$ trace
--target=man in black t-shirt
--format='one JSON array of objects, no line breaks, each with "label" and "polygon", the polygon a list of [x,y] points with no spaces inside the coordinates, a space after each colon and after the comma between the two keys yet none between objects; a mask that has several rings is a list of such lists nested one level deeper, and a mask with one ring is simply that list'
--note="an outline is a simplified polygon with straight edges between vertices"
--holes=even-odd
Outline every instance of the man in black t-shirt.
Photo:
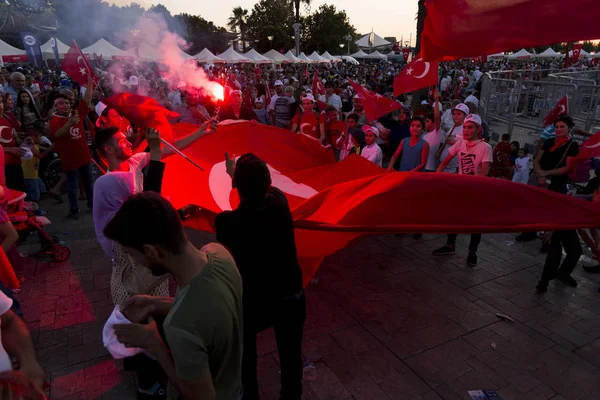
[{"label": "man in black t-shirt", "polygon": [[250,153],[242,156],[237,162],[227,156],[227,171],[232,178],[232,185],[239,190],[240,203],[237,209],[219,214],[215,221],[217,240],[227,247],[235,260],[243,280],[244,346],[242,368],[243,400],[258,399],[256,335],[269,327],[274,328],[281,365],[281,399],[300,399],[302,392],[302,366],[301,345],[306,309],[305,298],[302,286],[302,275],[298,261],[291,213],[286,197],[279,189],[272,187],[269,169],[264,161]]}]

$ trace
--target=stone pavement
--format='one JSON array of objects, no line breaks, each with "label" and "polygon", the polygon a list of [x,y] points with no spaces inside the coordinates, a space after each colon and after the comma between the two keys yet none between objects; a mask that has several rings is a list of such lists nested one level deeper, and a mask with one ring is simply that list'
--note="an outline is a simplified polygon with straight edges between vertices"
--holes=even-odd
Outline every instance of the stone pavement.
[{"label": "stone pavement", "polygon": [[[392,235],[367,238],[328,258],[307,290],[308,316],[305,326],[303,352],[314,360],[318,378],[304,383],[304,399],[411,400],[468,399],[467,390],[494,389],[506,400],[534,399],[538,400],[589,399],[600,398],[600,281],[600,277],[588,274],[579,267],[574,274],[580,285],[575,289],[552,283],[545,296],[534,293],[544,257],[538,253],[540,243],[513,244],[514,234],[484,235],[479,254],[480,264],[472,269],[465,265],[468,236],[459,236],[457,256],[435,260],[430,252],[445,243],[442,235],[426,235],[416,242],[411,235],[398,236]],[[134,376],[122,371],[122,364],[109,356],[101,342],[102,326],[113,308],[109,293],[110,263],[96,242],[90,214],[83,214],[80,221],[65,221],[66,205],[58,206],[46,201],[41,204],[51,211],[53,225],[47,230],[58,235],[72,250],[71,260],[56,264],[46,257],[27,258],[23,273],[27,280],[19,297],[37,349],[39,358],[51,381],[51,399],[135,399]],[[269,330],[259,337],[259,378],[264,399],[277,399],[280,377],[274,335]],[[211,235],[192,231],[192,240],[199,246],[212,239]],[[39,247],[34,236],[19,248],[32,254]],[[515,322],[501,321],[495,313],[508,314]]]}]

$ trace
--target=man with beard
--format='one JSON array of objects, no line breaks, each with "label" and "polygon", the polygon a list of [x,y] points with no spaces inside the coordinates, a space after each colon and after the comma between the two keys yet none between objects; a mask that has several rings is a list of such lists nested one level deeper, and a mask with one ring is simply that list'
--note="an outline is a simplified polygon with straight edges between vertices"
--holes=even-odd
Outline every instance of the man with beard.
[{"label": "man with beard", "polygon": [[[240,203],[237,209],[219,214],[215,222],[217,240],[225,245],[233,255],[243,280],[244,338],[244,348],[242,366],[242,382],[244,390],[243,400],[255,400],[259,398],[257,375],[257,335],[270,327],[274,328],[281,367],[281,400],[300,400],[302,392],[302,363],[301,344],[306,313],[306,304],[302,284],[302,276],[297,256],[291,212],[285,196],[279,189],[272,187],[270,173],[266,163],[251,153],[241,156],[237,162],[226,154],[227,173],[232,177],[232,186],[238,189]],[[267,252],[257,252],[266,243],[270,244]]]},{"label": "man with beard", "polygon": [[[175,298],[143,296],[135,296],[127,302],[122,312],[133,324],[114,325],[116,339],[127,347],[135,347],[144,349],[159,362],[169,379],[168,399],[218,399],[237,400],[241,391],[242,325],[242,283],[233,258],[221,244],[211,243],[198,250],[187,238],[177,212],[166,199],[151,191],[131,196],[123,205],[108,224],[104,231],[106,237],[120,244],[127,255],[139,265],[145,266],[156,276],[168,273],[177,281],[178,287]],[[167,343],[164,343],[153,316],[166,316],[163,326]]]}]

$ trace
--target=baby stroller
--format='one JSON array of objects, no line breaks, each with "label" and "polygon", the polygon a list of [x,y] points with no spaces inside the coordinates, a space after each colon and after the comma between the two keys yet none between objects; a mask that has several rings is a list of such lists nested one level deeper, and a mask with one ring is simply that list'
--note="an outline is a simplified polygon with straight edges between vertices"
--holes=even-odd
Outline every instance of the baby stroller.
[{"label": "baby stroller", "polygon": [[37,231],[40,240],[42,253],[51,256],[56,262],[65,262],[70,256],[70,249],[60,243],[59,238],[54,235],[50,235],[44,231],[44,226],[52,224],[50,220],[43,216],[34,216],[35,211],[34,207],[27,207],[30,203],[26,204],[24,200],[27,194],[21,192],[7,189],[8,197],[8,214],[11,222],[16,230],[19,234],[20,243],[24,242],[31,233]]}]

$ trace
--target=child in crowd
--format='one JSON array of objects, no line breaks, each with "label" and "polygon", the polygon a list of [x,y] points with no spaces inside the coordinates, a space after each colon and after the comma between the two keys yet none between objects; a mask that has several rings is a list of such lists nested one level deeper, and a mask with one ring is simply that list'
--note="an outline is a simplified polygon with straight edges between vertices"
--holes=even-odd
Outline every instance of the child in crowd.
[{"label": "child in crowd", "polygon": [[264,100],[262,96],[261,97],[257,97],[254,102],[255,106],[254,110],[259,122],[263,124],[268,124],[268,116],[267,111],[264,106]]},{"label": "child in crowd", "polygon": [[[40,160],[46,157],[52,150],[52,148],[44,147],[41,142],[41,137],[40,132],[34,129],[31,129],[26,132],[25,145],[29,147],[34,156],[27,160],[22,160],[22,165],[27,196],[27,200],[37,204],[40,199],[41,193],[46,192],[46,189],[44,184],[39,176],[39,170]],[[40,215],[45,215],[44,211],[38,209],[37,214]]]},{"label": "child in crowd", "polygon": [[512,180],[513,182],[517,182],[527,184],[528,182],[531,170],[530,163],[530,157],[526,148],[520,148],[518,151],[518,158],[515,160],[514,173]]},{"label": "child in crowd", "polygon": [[346,117],[345,126],[345,130],[335,143],[335,147],[339,150],[339,161],[341,161],[347,157],[351,152],[353,147],[353,143],[351,137],[350,130],[357,126],[359,118],[358,114],[350,114]]},{"label": "child in crowd", "polygon": [[379,136],[379,131],[373,126],[368,125],[364,125],[362,129],[365,135],[365,145],[362,149],[361,156],[374,163],[380,167],[382,167],[382,160],[383,156],[381,148],[377,145],[376,141]]},{"label": "child in crowd", "polygon": [[404,172],[419,172],[424,171],[429,155],[429,144],[421,136],[426,126],[425,120],[421,116],[417,116],[412,119],[410,126],[410,137],[403,139],[391,159],[387,171],[393,171],[396,160],[402,155],[400,162],[399,171]]}]

